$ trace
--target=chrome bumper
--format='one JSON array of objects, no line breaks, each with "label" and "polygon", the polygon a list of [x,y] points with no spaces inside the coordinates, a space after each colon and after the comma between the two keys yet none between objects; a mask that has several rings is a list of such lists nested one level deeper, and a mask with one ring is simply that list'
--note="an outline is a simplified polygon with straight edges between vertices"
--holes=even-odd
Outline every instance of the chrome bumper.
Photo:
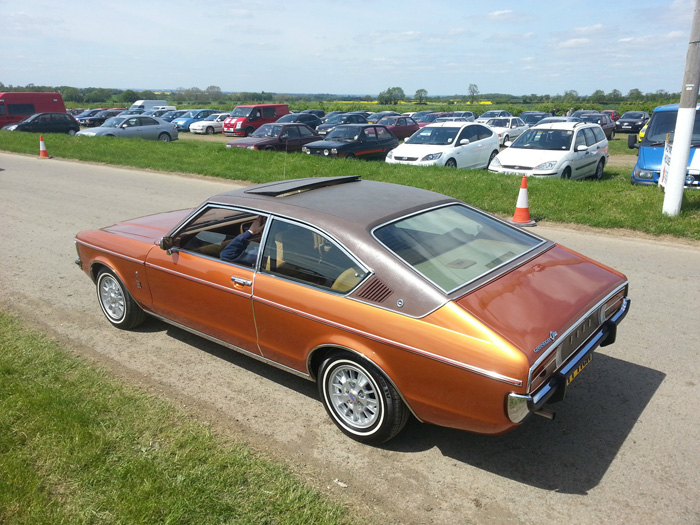
[{"label": "chrome bumper", "polygon": [[506,409],[509,419],[514,423],[520,423],[529,413],[539,411],[545,403],[559,401],[563,399],[568,385],[576,376],[581,369],[588,364],[592,353],[600,346],[606,346],[615,342],[617,325],[623,320],[629,311],[630,299],[626,297],[619,311],[610,319],[604,323],[600,328],[582,347],[577,350],[564,366],[555,373],[536,393],[529,395],[510,393],[507,398]]}]

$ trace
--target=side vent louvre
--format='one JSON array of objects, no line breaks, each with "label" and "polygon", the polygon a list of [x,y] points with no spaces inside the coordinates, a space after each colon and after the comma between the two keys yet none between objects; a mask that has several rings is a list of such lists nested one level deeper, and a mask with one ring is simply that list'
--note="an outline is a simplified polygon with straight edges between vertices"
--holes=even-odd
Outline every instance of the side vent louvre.
[{"label": "side vent louvre", "polygon": [[357,297],[370,301],[378,303],[382,302],[394,292],[379,279],[375,277],[372,279],[358,291]]}]

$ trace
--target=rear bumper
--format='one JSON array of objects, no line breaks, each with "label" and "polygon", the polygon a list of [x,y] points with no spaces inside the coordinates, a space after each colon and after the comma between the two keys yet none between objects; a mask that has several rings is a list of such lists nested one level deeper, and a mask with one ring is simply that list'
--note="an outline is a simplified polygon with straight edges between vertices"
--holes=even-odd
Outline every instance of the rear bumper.
[{"label": "rear bumper", "polygon": [[593,352],[599,347],[615,343],[617,325],[623,320],[629,311],[630,299],[625,297],[622,307],[616,314],[602,325],[599,329],[582,347],[578,349],[557,373],[535,393],[527,395],[512,393],[508,395],[506,408],[509,419],[514,423],[520,423],[529,413],[539,411],[545,403],[563,400],[567,386],[590,361]]}]

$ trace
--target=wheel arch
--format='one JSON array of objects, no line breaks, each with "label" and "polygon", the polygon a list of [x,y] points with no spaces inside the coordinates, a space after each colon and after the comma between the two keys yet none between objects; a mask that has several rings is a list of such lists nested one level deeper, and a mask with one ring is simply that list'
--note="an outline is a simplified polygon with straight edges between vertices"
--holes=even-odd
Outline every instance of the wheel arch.
[{"label": "wheel arch", "polygon": [[[406,407],[409,411],[418,421],[422,421],[416,414],[401,390],[382,365],[375,360],[369,357],[364,353],[347,346],[338,344],[326,343],[313,348],[307,357],[307,368],[309,375],[314,382],[318,382],[318,373],[323,362],[329,357],[335,354],[348,353],[358,358],[377,369],[395,390]],[[373,353],[370,349],[368,353]]]}]

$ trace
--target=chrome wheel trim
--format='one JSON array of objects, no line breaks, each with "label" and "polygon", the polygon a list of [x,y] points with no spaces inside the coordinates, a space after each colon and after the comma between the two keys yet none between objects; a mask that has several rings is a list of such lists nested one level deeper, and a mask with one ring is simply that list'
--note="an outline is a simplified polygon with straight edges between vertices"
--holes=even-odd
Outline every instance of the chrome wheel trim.
[{"label": "chrome wheel trim", "polygon": [[116,278],[108,274],[103,274],[100,279],[99,286],[99,293],[100,303],[105,314],[114,322],[120,322],[124,317],[126,312],[126,308],[124,292]]},{"label": "chrome wheel trim", "polygon": [[327,397],[332,409],[341,424],[347,428],[364,430],[374,426],[383,419],[379,388],[369,374],[359,367],[351,363],[346,362],[335,367],[326,380]]}]

